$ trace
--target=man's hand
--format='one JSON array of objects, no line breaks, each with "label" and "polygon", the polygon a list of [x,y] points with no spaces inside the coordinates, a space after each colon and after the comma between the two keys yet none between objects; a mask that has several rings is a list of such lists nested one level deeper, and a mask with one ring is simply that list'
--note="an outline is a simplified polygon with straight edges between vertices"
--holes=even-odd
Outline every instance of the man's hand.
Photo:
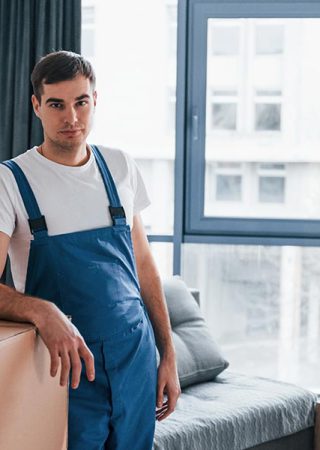
[{"label": "man's hand", "polygon": [[[181,392],[180,385],[177,372],[176,362],[174,356],[168,359],[164,358],[160,360],[160,364],[158,368],[157,396],[157,405],[156,418],[158,421],[162,421],[171,414],[174,410],[179,396]],[[167,399],[164,403],[164,393],[167,397]]]},{"label": "man's hand", "polygon": [[[34,297],[26,296],[7,286],[0,284],[0,316],[2,319],[15,321],[34,323],[37,328],[43,340],[49,351],[51,359],[51,367],[50,371],[53,378],[56,374],[59,366],[59,357],[62,363],[60,382],[62,386],[66,385],[69,377],[70,368],[72,370],[72,377],[71,386],[74,388],[78,387],[82,368],[81,358],[85,361],[86,373],[89,381],[93,381],[95,377],[94,362],[94,358],[77,329],[61,311],[51,302]],[[10,241],[10,237],[6,234],[0,231],[0,276],[2,274],[5,264]]]},{"label": "man's hand", "polygon": [[50,372],[52,377],[56,376],[59,365],[59,358],[61,358],[61,366],[60,385],[65,386],[68,380],[70,369],[72,369],[72,374],[71,387],[75,389],[79,385],[82,366],[81,357],[85,364],[87,377],[89,381],[93,381],[95,377],[94,358],[92,354],[78,330],[70,321],[53,303],[44,301],[40,313],[36,324],[38,331],[49,351],[51,359],[51,365]]}]

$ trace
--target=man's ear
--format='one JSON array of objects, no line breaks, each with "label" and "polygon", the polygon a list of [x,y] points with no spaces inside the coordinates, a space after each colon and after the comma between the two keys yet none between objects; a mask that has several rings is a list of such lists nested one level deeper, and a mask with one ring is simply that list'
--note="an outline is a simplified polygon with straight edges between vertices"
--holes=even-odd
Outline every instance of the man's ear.
[{"label": "man's ear", "polygon": [[40,110],[39,112],[40,106],[40,104],[36,96],[34,95],[32,95],[31,100],[34,112],[38,118],[42,118],[40,116]]},{"label": "man's ear", "polygon": [[94,108],[96,106],[97,98],[97,91],[94,91],[93,94]]}]

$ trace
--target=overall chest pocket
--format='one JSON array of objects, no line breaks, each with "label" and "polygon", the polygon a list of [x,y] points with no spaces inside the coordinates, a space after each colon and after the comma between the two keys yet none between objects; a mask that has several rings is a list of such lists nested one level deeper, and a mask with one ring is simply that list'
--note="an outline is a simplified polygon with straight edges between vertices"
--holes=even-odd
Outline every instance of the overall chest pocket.
[{"label": "overall chest pocket", "polygon": [[93,262],[85,265],[70,267],[70,270],[61,271],[59,275],[60,288],[62,296],[62,300],[64,305],[63,309],[69,314],[73,315],[75,312],[79,312],[88,309],[98,314],[100,308],[111,307],[121,300],[121,287],[123,280],[122,271],[118,264],[114,262],[97,263]]}]

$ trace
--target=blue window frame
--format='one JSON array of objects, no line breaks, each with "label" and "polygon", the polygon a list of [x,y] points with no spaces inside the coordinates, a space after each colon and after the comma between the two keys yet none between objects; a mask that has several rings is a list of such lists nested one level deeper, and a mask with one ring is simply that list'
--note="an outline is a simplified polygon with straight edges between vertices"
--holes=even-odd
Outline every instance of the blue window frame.
[{"label": "blue window frame", "polygon": [[[218,19],[268,19],[320,18],[320,3],[316,1],[305,2],[292,0],[288,1],[268,0],[245,1],[214,0],[210,1],[198,0],[179,0],[178,9],[177,81],[176,126],[175,202],[175,220],[173,241],[174,249],[174,273],[180,273],[181,244],[185,242],[214,242],[236,244],[293,245],[316,246],[320,245],[320,220],[313,218],[309,219],[248,217],[205,215],[205,174],[206,170],[205,147],[206,120],[212,124],[214,119],[206,118],[207,46],[208,20],[213,18]],[[252,120],[252,128],[259,133],[279,133],[282,124],[281,90],[277,89],[270,90],[262,88],[256,91],[253,109],[256,115]],[[271,31],[263,27],[257,31],[255,54],[281,54],[283,42],[278,44],[273,39],[268,47],[265,36]],[[274,191],[274,204],[284,193],[284,180],[279,181],[276,177],[268,179],[273,185],[264,186],[257,173],[257,189],[283,189],[280,194]],[[277,24],[272,26],[278,36],[283,37],[283,30]],[[229,185],[231,190],[237,187]],[[274,185],[277,180],[279,185]]]},{"label": "blue window frame", "polygon": [[[311,18],[320,17],[320,4],[316,2],[306,2],[288,1],[284,2],[266,1],[245,2],[241,1],[212,1],[190,0],[189,5],[188,24],[187,85],[186,106],[186,190],[185,229],[185,236],[191,235],[250,236],[271,237],[320,238],[320,220],[280,219],[250,218],[204,216],[205,178],[206,88],[207,44],[208,19],[213,18]],[[271,111],[276,107],[272,105],[267,105]],[[277,124],[279,128],[279,119],[275,119]]]}]

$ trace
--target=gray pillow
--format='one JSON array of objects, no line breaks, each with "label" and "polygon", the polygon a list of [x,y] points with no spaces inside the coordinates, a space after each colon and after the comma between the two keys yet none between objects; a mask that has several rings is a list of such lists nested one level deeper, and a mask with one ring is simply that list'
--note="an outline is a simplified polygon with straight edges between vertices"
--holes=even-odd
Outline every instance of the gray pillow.
[{"label": "gray pillow", "polygon": [[198,305],[185,283],[179,277],[173,277],[162,282],[163,286],[169,313],[176,353],[178,371],[181,388],[197,383],[212,380],[225,369],[230,365],[222,356],[207,327]]}]

